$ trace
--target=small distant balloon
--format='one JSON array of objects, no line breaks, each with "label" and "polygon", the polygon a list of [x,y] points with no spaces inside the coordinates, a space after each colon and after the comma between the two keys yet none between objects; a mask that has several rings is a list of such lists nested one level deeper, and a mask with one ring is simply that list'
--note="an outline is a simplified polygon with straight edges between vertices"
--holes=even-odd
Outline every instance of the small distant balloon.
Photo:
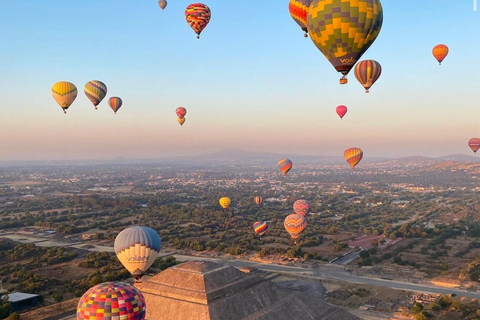
[{"label": "small distant balloon", "polygon": [[345,149],[344,156],[345,160],[349,163],[352,168],[353,170],[357,164],[362,160],[363,156],[363,151],[359,148],[350,148],[346,150]]},{"label": "small distant balloon", "polygon": [[478,138],[471,138],[468,142],[469,147],[471,148],[474,153],[476,153],[480,148],[480,139]]},{"label": "small distant balloon", "polygon": [[279,168],[282,172],[285,177],[292,168],[293,164],[291,160],[287,159],[282,159],[278,162],[278,166]]},{"label": "small distant balloon", "polygon": [[367,94],[371,86],[377,81],[381,74],[382,69],[380,63],[374,60],[364,60],[357,63],[355,67],[354,72],[355,76],[360,83],[365,89]]},{"label": "small distant balloon", "polygon": [[123,103],[121,98],[117,97],[111,97],[110,99],[109,97],[108,103],[111,108],[114,112],[116,114],[118,110],[119,110]]},{"label": "small distant balloon", "polygon": [[76,87],[73,83],[65,81],[61,81],[54,84],[51,89],[52,95],[55,100],[61,107],[65,113],[69,107],[75,100],[77,96],[77,92],[78,92]]},{"label": "small distant balloon", "polygon": [[289,12],[291,16],[304,32],[305,32],[304,37],[308,37],[307,20],[307,15],[309,7],[312,1],[313,0],[290,0],[289,5]]},{"label": "small distant balloon", "polygon": [[158,3],[159,6],[162,10],[163,12],[164,10],[167,6],[167,4],[168,4],[166,0],[159,0]]},{"label": "small distant balloon", "polygon": [[178,107],[176,110],[176,115],[180,118],[184,118],[187,113],[187,112],[186,108],[182,107]]},{"label": "small distant balloon", "polygon": [[308,201],[301,199],[294,202],[293,208],[296,214],[298,214],[304,216],[304,217],[309,213],[310,209],[310,205]]},{"label": "small distant balloon", "polygon": [[336,113],[338,114],[341,119],[343,119],[343,118],[347,112],[347,107],[343,105],[338,105],[336,109]]},{"label": "small distant balloon", "polygon": [[187,119],[183,117],[183,118],[178,117],[177,120],[178,124],[179,123],[182,127],[185,122],[186,120]]},{"label": "small distant balloon", "polygon": [[187,22],[197,35],[197,39],[199,39],[201,33],[205,28],[208,24],[211,18],[211,13],[210,9],[207,5],[200,3],[195,3],[188,6],[185,11],[185,17]]},{"label": "small distant balloon", "polygon": [[433,48],[432,53],[435,58],[439,63],[440,66],[442,62],[445,59],[449,52],[449,48],[446,45],[442,44],[438,44]]},{"label": "small distant balloon", "polygon": [[223,209],[227,209],[231,203],[231,202],[230,198],[226,197],[223,197],[219,199],[219,203]]},{"label": "small distant balloon", "polygon": [[259,222],[255,222],[253,226],[255,233],[261,237],[263,237],[268,231],[268,227],[269,229],[268,223],[265,221],[257,221]]},{"label": "small distant balloon", "polygon": [[257,205],[261,205],[263,201],[262,197],[258,196],[256,196],[255,198],[254,196],[254,201]]},{"label": "small distant balloon", "polygon": [[102,82],[97,80],[92,80],[85,84],[84,90],[85,94],[90,101],[91,101],[95,108],[96,110],[99,103],[104,99],[107,93],[107,89],[106,85]]},{"label": "small distant balloon", "polygon": [[292,214],[288,216],[287,216],[284,221],[284,227],[285,229],[290,235],[295,241],[307,227],[307,221],[305,217],[301,215],[297,214]]}]

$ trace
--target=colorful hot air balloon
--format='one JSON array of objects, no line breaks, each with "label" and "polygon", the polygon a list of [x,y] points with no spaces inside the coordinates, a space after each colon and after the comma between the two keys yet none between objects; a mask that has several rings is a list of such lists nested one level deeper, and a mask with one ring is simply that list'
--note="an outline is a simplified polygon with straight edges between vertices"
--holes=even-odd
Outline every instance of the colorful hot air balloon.
[{"label": "colorful hot air balloon", "polygon": [[185,15],[187,22],[190,26],[197,34],[197,39],[200,39],[200,34],[208,24],[210,20],[211,16],[211,12],[208,6],[204,4],[200,3],[195,3],[188,6],[185,11]]},{"label": "colorful hot air balloon", "polygon": [[337,0],[313,0],[309,8],[307,18],[307,26],[310,37],[313,42],[335,68],[339,72],[343,74],[341,81],[342,84],[347,82],[346,76],[355,64],[372,44],[377,37],[381,29],[383,20],[383,11],[382,6],[379,0],[357,0],[353,1]]},{"label": "colorful hot air balloon", "polygon": [[111,108],[114,111],[115,115],[120,108],[121,107],[123,102],[122,102],[121,98],[117,97],[111,97],[110,99],[109,97],[108,103]]},{"label": "colorful hot air balloon", "polygon": [[359,148],[350,148],[346,150],[345,149],[344,156],[345,160],[349,163],[352,168],[353,169],[354,169],[356,165],[360,162],[363,157],[363,151]]},{"label": "colorful hot air balloon", "polygon": [[102,82],[97,80],[92,80],[87,83],[84,88],[85,95],[86,95],[88,99],[92,102],[95,108],[96,109],[97,109],[97,105],[103,100],[107,93],[107,89],[106,85]]},{"label": "colorful hot air balloon", "polygon": [[185,122],[186,120],[187,119],[183,117],[183,118],[178,117],[177,120],[178,124],[179,123],[182,127]]},{"label": "colorful hot air balloon", "polygon": [[222,207],[224,209],[228,208],[231,202],[230,198],[226,197],[223,197],[219,199],[219,203]]},{"label": "colorful hot air balloon", "polygon": [[293,208],[296,214],[298,214],[304,216],[304,217],[309,213],[310,209],[310,205],[308,201],[301,199],[303,200],[298,200],[294,202]]},{"label": "colorful hot air balloon", "polygon": [[355,67],[355,76],[362,86],[366,89],[366,93],[368,93],[370,88],[376,81],[380,76],[382,71],[381,66],[377,61],[373,60],[364,60],[357,63]]},{"label": "colorful hot air balloon", "polygon": [[130,227],[120,232],[115,239],[114,248],[117,257],[127,270],[139,281],[147,269],[152,265],[159,253],[161,248],[161,239],[156,231],[148,227],[134,226],[135,227]]},{"label": "colorful hot air balloon", "polygon": [[69,106],[73,103],[77,96],[77,90],[76,86],[72,83],[64,81],[56,82],[52,87],[51,91],[53,97],[56,101],[61,107],[65,113]]},{"label": "colorful hot air balloon", "polygon": [[340,117],[342,120],[343,118],[347,112],[347,107],[343,105],[338,105],[336,109],[336,112]]},{"label": "colorful hot air balloon", "polygon": [[257,205],[261,205],[263,201],[262,197],[258,196],[256,196],[255,198],[254,196],[254,201]]},{"label": "colorful hot air balloon", "polygon": [[180,118],[184,118],[187,112],[186,108],[182,107],[178,107],[176,110],[176,115]]},{"label": "colorful hot air balloon", "polygon": [[301,215],[297,214],[291,214],[285,218],[284,223],[285,230],[287,231],[294,240],[296,240],[306,228],[307,226],[307,221],[305,217]]},{"label": "colorful hot air balloon", "polygon": [[307,17],[308,9],[312,1],[313,0],[290,0],[289,5],[289,11],[291,16],[304,32],[305,32],[304,37],[307,37],[307,31],[308,33],[307,24]]},{"label": "colorful hot air balloon", "polygon": [[166,0],[159,0],[158,3],[159,6],[162,10],[163,12],[164,10],[167,6],[167,4],[168,4]]},{"label": "colorful hot air balloon", "polygon": [[261,237],[265,235],[267,232],[269,227],[267,222],[265,221],[258,221],[253,224],[253,226],[255,233]]},{"label": "colorful hot air balloon", "polygon": [[478,138],[471,138],[468,142],[469,147],[471,148],[474,153],[476,153],[480,148],[480,139]]},{"label": "colorful hot air balloon", "polygon": [[285,177],[287,174],[291,169],[293,165],[292,161],[288,159],[282,159],[278,162],[278,166],[280,170],[281,170]]},{"label": "colorful hot air balloon", "polygon": [[145,299],[142,293],[136,288],[129,284],[121,282],[106,282],[95,286],[86,291],[79,301],[77,307],[77,320],[90,320],[94,319],[111,320],[117,319],[134,320],[144,320],[146,315],[146,308]]},{"label": "colorful hot air balloon", "polygon": [[445,59],[449,52],[449,48],[447,46],[443,44],[439,44],[434,47],[432,51],[433,56],[436,58],[439,63],[440,66],[441,64],[441,62]]}]

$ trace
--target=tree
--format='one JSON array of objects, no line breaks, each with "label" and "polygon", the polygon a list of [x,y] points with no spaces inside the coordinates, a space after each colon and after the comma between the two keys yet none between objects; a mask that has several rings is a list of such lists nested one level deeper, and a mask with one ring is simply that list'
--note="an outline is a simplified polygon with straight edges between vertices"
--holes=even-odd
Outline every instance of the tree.
[{"label": "tree", "polygon": [[19,320],[20,318],[19,314],[16,312],[15,312],[11,314],[10,315],[7,319],[8,320]]},{"label": "tree", "polygon": [[424,307],[423,308],[423,304],[416,302],[418,303],[415,303],[411,310],[413,314],[418,314],[422,311]]}]

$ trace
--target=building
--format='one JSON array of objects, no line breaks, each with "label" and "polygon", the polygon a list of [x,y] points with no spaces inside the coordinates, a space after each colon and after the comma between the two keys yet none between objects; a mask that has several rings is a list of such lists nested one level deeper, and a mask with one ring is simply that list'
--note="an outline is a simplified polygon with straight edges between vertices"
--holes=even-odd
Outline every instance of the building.
[{"label": "building", "polygon": [[36,294],[32,294],[16,292],[15,292],[7,294],[8,300],[12,305],[16,312],[17,311],[18,311],[32,307],[34,307],[38,304],[40,296]]}]

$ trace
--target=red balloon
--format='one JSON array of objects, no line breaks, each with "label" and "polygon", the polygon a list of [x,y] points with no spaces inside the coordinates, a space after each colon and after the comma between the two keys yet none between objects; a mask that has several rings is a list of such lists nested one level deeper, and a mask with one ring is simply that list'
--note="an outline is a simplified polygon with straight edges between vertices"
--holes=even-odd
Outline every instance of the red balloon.
[{"label": "red balloon", "polygon": [[339,115],[341,119],[344,117],[347,112],[347,107],[343,105],[339,105],[336,109],[337,114]]},{"label": "red balloon", "polygon": [[478,138],[471,138],[468,142],[469,147],[471,148],[474,153],[476,153],[480,148],[480,139]]},{"label": "red balloon", "polygon": [[176,110],[176,113],[178,117],[182,119],[183,118],[184,118],[187,112],[186,108],[182,107],[178,107]]}]

